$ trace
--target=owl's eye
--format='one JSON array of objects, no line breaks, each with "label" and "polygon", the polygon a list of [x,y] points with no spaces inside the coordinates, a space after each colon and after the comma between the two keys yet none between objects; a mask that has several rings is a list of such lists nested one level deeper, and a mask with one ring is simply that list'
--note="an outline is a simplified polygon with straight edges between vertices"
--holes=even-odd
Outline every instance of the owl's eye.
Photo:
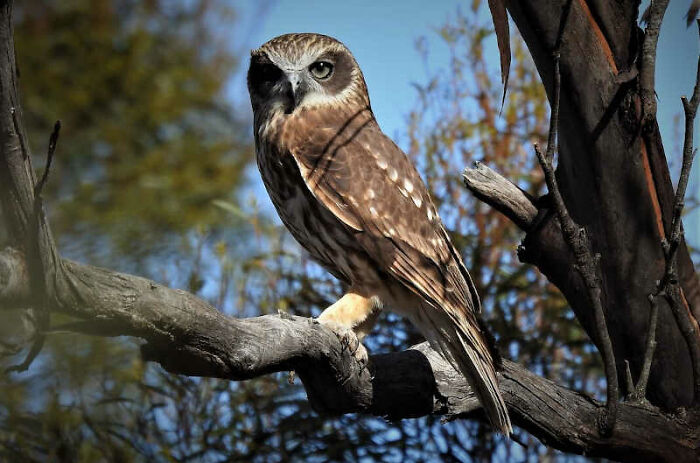
[{"label": "owl's eye", "polygon": [[326,79],[332,74],[333,69],[333,65],[326,61],[318,61],[310,65],[309,69],[314,78],[321,80]]}]

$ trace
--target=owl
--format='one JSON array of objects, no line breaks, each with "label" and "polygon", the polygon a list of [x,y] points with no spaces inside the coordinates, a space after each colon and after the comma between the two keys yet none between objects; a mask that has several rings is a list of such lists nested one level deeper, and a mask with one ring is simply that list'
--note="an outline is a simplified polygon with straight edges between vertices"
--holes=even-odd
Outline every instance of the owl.
[{"label": "owl", "polygon": [[[507,410],[498,388],[495,369],[498,358],[480,319],[480,302],[473,283],[458,252],[451,242],[425,185],[413,164],[397,145],[381,131],[373,115],[364,76],[351,52],[338,40],[320,34],[300,33],[279,36],[252,51],[248,76],[248,85],[254,117],[254,131],[257,163],[265,186],[282,221],[295,238],[317,262],[345,284],[347,291],[343,297],[323,311],[317,320],[344,338],[362,339],[370,330],[382,309],[387,309],[406,317],[444,358],[470,382],[493,426],[507,435],[512,431]],[[355,356],[366,362],[366,351],[358,341]]]}]

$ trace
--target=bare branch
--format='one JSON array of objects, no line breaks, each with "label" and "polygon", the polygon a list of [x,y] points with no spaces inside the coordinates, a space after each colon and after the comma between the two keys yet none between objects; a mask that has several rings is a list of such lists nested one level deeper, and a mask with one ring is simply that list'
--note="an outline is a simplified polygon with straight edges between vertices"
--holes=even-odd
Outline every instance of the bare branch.
[{"label": "bare branch", "polygon": [[516,185],[487,166],[477,161],[472,168],[466,168],[463,173],[463,177],[466,187],[479,199],[487,203],[506,216],[520,228],[527,231],[537,215],[537,208],[530,197]]},{"label": "bare branch", "polygon": [[[56,304],[52,309],[77,317],[85,322],[81,330],[104,336],[132,335],[143,339],[142,353],[146,360],[155,361],[172,373],[240,380],[275,372],[294,370],[302,380],[312,407],[320,413],[333,415],[357,412],[398,419],[422,416],[430,414],[484,419],[478,400],[465,379],[425,343],[403,352],[373,355],[364,371],[331,331],[313,320],[289,315],[269,315],[248,319],[230,318],[188,292],[165,287],[147,279],[80,264],[65,260],[62,266],[68,283],[55,286],[63,290],[53,299]],[[676,417],[651,408],[621,404],[615,435],[609,438],[601,437],[595,424],[602,405],[586,396],[533,374],[514,362],[505,360],[498,383],[514,422],[549,445],[565,451],[628,461],[653,460],[694,461],[700,453],[700,425],[696,416]],[[21,252],[6,250],[0,253],[0,282],[13,282],[13,289],[0,285],[0,294],[25,294],[30,285],[29,276],[10,275],[23,266]],[[0,297],[0,306],[8,302]]]},{"label": "bare branch", "polygon": [[[601,290],[598,260],[600,256],[594,257],[591,251],[591,247],[585,230],[577,225],[569,214],[558,186],[552,163],[558,139],[558,121],[561,80],[560,71],[560,51],[557,47],[553,52],[554,68],[554,97],[546,153],[543,153],[535,143],[535,152],[545,176],[546,184],[551,195],[564,237],[575,257],[575,267],[585,282],[589,300],[593,308],[598,344],[603,361],[607,383],[606,406],[606,413],[601,423],[601,434],[608,435],[612,433],[616,422],[618,406],[618,380],[616,363],[601,300]],[[568,15],[564,14],[561,21],[565,23]],[[559,35],[564,34],[564,28],[560,27]],[[562,42],[558,38],[557,45]]]},{"label": "bare branch", "polygon": [[[662,240],[662,244],[665,260],[664,274],[657,284],[654,293],[650,296],[654,310],[657,296],[663,295],[668,303],[689,349],[693,367],[694,387],[694,400],[696,404],[700,399],[700,341],[698,337],[699,330],[698,325],[689,308],[679,284],[678,269],[678,252],[683,238],[682,223],[682,216],[685,196],[694,158],[696,152],[693,148],[693,140],[694,124],[700,98],[700,56],[697,65],[696,80],[690,102],[685,96],[681,97],[685,118],[685,129],[681,172],[674,197],[670,236],[668,240]],[[642,385],[647,381],[648,377],[639,377]],[[698,27],[700,35],[700,21]]]},{"label": "bare branch", "polygon": [[57,120],[54,125],[54,127],[49,139],[49,143],[47,153],[46,163],[42,177],[35,187],[34,192],[35,199],[36,198],[40,197],[44,187],[47,181],[55,151],[61,126],[61,122]]},{"label": "bare branch", "polygon": [[658,294],[650,294],[648,297],[650,304],[649,326],[645,343],[645,352],[642,367],[636,386],[633,386],[631,375],[629,372],[629,364],[626,360],[629,387],[628,390],[628,397],[631,402],[640,402],[644,400],[646,396],[646,390],[652,362],[657,343],[656,340],[656,331],[658,316],[658,303],[657,299]]},{"label": "bare branch", "polygon": [[641,50],[641,61],[639,81],[640,85],[640,94],[642,99],[643,111],[642,128],[645,130],[651,130],[651,125],[656,119],[657,106],[655,88],[655,72],[657,44],[662,21],[669,2],[669,0],[652,0],[650,5],[645,15],[647,23]]},{"label": "bare branch", "polygon": [[591,253],[589,242],[584,229],[579,227],[569,215],[558,187],[552,165],[536,144],[535,151],[544,172],[549,191],[553,196],[558,217],[567,243],[576,257],[576,269],[586,283],[589,300],[593,307],[596,325],[596,332],[603,361],[607,383],[606,407],[607,412],[601,423],[601,434],[608,435],[612,433],[616,421],[618,405],[618,384],[617,371],[611,341],[609,335],[601,301],[600,277],[598,275],[598,263]]}]

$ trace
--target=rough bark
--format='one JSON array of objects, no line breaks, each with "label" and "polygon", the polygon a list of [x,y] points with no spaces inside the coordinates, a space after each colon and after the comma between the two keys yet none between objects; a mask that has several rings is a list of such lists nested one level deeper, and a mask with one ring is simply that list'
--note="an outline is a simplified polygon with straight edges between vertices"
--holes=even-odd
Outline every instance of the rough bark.
[{"label": "rough bark", "polygon": [[[560,155],[556,176],[568,209],[575,220],[587,229],[594,251],[602,255],[602,297],[621,381],[627,359],[634,377],[638,377],[643,363],[650,307],[647,297],[654,291],[656,281],[664,275],[664,254],[660,242],[670,233],[674,194],[656,122],[652,120],[647,130],[641,131],[641,99],[636,85],[640,31],[636,24],[638,3],[633,1],[615,2],[572,0],[570,17],[562,38],[561,61]],[[563,292],[588,335],[598,344],[593,311],[584,296],[585,288],[578,274],[571,271],[573,258],[566,248],[555,215],[540,204],[540,219],[527,233],[520,256],[523,261],[534,264]],[[693,370],[688,348],[666,301],[660,301],[656,334],[657,346],[648,384],[648,399],[665,410],[693,403]],[[509,10],[532,55],[551,101],[553,93],[552,51],[557,38],[562,11],[569,0],[535,0],[526,2],[509,2]],[[700,285],[686,247],[682,242],[678,255],[680,283],[687,309],[697,317],[700,306]]]},{"label": "rough bark", "polygon": [[[146,279],[63,260],[65,283],[57,286],[62,291],[54,296],[52,309],[78,317],[79,321],[59,328],[105,336],[131,335],[145,339],[142,352],[145,359],[158,362],[171,373],[239,380],[279,371],[295,370],[303,382],[311,405],[320,413],[335,415],[356,412],[382,416],[392,420],[435,414],[450,417],[482,417],[478,400],[466,380],[425,343],[403,352],[371,356],[368,369],[362,369],[330,330],[310,319],[282,314],[243,319],[228,317],[200,299],[184,291],[168,288]],[[700,455],[700,429],[697,415],[668,415],[654,408],[622,404],[614,435],[610,438],[600,437],[596,422],[603,404],[534,374],[516,363],[506,360],[499,376],[499,385],[514,422],[536,436],[546,444],[566,451],[627,461],[695,461]],[[0,307],[7,307],[8,300],[23,305],[22,295],[29,294],[30,280],[22,254],[10,249],[0,252]]]}]

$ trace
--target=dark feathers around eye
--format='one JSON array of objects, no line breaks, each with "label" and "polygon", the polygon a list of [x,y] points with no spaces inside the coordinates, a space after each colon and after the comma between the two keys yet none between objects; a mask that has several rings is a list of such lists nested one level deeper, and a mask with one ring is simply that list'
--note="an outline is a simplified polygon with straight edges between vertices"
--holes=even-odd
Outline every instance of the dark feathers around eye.
[{"label": "dark feathers around eye", "polygon": [[337,94],[341,92],[351,83],[352,77],[352,72],[354,65],[354,61],[352,57],[346,53],[342,52],[331,52],[317,57],[317,62],[327,62],[331,63],[333,67],[333,71],[328,79],[319,81],[322,86],[326,88],[329,94]]},{"label": "dark feathers around eye", "polygon": [[259,95],[266,95],[282,76],[282,71],[268,58],[266,54],[252,54],[248,75],[248,85],[249,89]]}]

